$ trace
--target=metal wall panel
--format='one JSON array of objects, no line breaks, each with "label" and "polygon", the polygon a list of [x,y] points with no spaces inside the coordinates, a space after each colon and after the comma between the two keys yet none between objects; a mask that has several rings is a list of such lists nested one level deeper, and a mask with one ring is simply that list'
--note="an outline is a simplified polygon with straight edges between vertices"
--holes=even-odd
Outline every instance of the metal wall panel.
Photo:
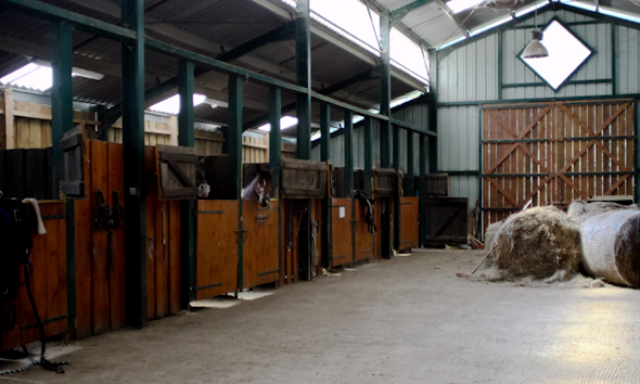
[{"label": "metal wall panel", "polygon": [[[426,128],[428,120],[428,109],[426,104],[420,104],[407,107],[392,113],[393,117],[402,121],[410,123],[413,125]],[[364,169],[364,131],[361,124],[354,128],[354,146],[353,150],[354,162],[355,169]],[[343,135],[338,135],[331,140],[331,163],[335,166],[340,167],[344,167],[344,156],[345,152]],[[372,126],[373,159],[374,164],[380,160],[380,134],[379,123],[374,120]],[[401,130],[400,141],[400,147],[401,151],[400,158],[400,169],[406,172],[407,168],[407,147],[408,149],[406,130]],[[419,141],[414,134],[412,142],[414,149],[414,171],[417,175],[419,171]],[[312,149],[311,159],[315,161],[320,161],[320,146],[318,145]],[[393,135],[390,135],[390,149],[391,159],[393,159]],[[427,169],[429,167],[427,155]]]},{"label": "metal wall panel", "polygon": [[640,31],[620,26],[616,27],[616,43],[617,41],[616,53],[617,91],[621,94],[625,94],[640,93],[640,66],[637,65],[640,61]]},{"label": "metal wall panel", "polygon": [[494,34],[462,47],[442,58],[438,57],[438,98],[439,102],[490,100],[498,99],[498,67],[497,63],[498,51],[498,35]]}]

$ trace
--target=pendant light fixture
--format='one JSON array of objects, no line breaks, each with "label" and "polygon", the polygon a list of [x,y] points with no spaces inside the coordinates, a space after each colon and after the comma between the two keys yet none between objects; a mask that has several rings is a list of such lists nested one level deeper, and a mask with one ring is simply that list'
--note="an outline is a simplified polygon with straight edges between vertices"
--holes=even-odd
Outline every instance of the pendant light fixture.
[{"label": "pendant light fixture", "polygon": [[537,30],[537,10],[538,6],[535,4],[534,28],[532,32],[532,39],[527,45],[522,53],[522,57],[526,59],[548,57],[549,53],[548,51],[541,42],[543,38],[543,34],[541,30]]}]

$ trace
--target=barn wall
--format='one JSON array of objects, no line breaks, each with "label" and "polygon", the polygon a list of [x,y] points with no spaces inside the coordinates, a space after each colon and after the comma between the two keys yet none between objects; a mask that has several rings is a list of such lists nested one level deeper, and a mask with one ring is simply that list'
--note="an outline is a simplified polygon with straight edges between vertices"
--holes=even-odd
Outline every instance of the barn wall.
[{"label": "barn wall", "polygon": [[[539,83],[543,81],[520,60],[516,57],[530,40],[531,28],[511,28],[491,35],[447,52],[439,52],[437,57],[438,141],[438,170],[451,172],[451,192],[453,196],[468,197],[470,205],[474,205],[480,194],[479,183],[479,120],[482,102],[501,102],[557,98],[612,97],[613,83],[583,84],[567,84],[556,93],[548,85],[503,88],[500,93],[500,84]],[[640,31],[622,26],[616,26],[568,11],[547,11],[539,16],[538,24],[548,23],[554,16],[565,24],[591,22],[595,24],[564,25],[593,49],[594,55],[568,80],[572,81],[593,80],[613,79],[613,54],[615,53],[615,82],[617,95],[630,95],[640,93],[640,68],[637,64],[640,60]],[[502,74],[498,71],[500,38],[502,43]],[[528,19],[518,25],[533,25],[533,19]]]},{"label": "barn wall", "polygon": [[[402,121],[407,122],[415,126],[427,128],[428,118],[428,109],[426,104],[415,104],[392,112],[393,117]],[[364,154],[365,150],[364,143],[364,130],[361,123],[354,126],[354,146],[353,150],[354,166],[357,169],[364,169]],[[331,162],[334,166],[343,167],[345,163],[344,158],[345,151],[344,136],[340,130],[333,135],[331,142]],[[372,123],[372,141],[373,145],[372,156],[374,164],[380,160],[380,124],[375,119]],[[408,147],[407,134],[405,130],[401,130],[400,137],[400,170],[407,171],[407,157]],[[410,144],[414,146],[414,172],[419,172],[419,141],[417,135],[414,133]],[[319,140],[314,143],[311,160],[320,161],[320,147]],[[393,135],[390,135],[390,145],[391,161],[393,161]],[[427,170],[429,166],[427,157]]]}]

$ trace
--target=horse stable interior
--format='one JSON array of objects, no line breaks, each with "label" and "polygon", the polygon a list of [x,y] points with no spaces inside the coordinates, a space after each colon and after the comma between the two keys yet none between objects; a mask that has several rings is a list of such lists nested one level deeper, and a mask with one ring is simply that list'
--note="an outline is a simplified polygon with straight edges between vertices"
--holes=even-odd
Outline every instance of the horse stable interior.
[{"label": "horse stable interior", "polygon": [[[0,382],[273,383],[637,383],[640,302],[634,290],[604,279],[554,284],[480,280],[471,273],[488,254],[487,229],[532,206],[566,209],[576,200],[638,203],[640,76],[640,0],[0,0],[0,219],[7,219],[0,258]],[[13,252],[15,222],[28,229],[27,256]],[[39,204],[23,204],[28,224],[6,213],[6,204],[28,198]],[[40,216],[46,232],[35,229]]]}]

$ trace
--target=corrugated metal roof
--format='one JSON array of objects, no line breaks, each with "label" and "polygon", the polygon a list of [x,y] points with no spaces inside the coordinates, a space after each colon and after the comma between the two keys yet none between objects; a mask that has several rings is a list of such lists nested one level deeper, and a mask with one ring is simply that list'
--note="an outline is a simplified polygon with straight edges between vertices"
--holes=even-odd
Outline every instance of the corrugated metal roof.
[{"label": "corrugated metal roof", "polygon": [[[539,3],[539,0],[523,0],[522,4],[513,10],[499,9],[482,7],[472,8],[452,15],[463,27],[458,26],[457,22],[447,15],[441,4],[445,4],[452,0],[435,1],[431,2],[426,5],[415,9],[409,13],[402,19],[401,24],[426,42],[432,47],[436,48],[452,42],[464,35],[463,29],[472,32],[510,16],[511,12],[518,12],[528,8],[534,3]],[[630,0],[599,0],[600,7],[623,13],[640,18],[640,2],[634,2]],[[391,11],[396,10],[412,2],[405,0],[368,0],[381,8]],[[592,0],[575,1],[553,0],[568,5],[582,8],[590,6],[595,8],[596,3]]]}]

